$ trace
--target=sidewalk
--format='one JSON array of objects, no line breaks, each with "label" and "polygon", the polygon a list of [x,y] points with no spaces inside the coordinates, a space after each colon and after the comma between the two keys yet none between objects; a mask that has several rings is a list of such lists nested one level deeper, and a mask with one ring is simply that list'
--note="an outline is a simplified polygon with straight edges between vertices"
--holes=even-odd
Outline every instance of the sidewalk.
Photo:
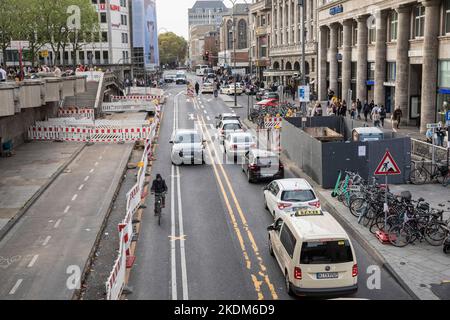
[{"label": "sidewalk", "polygon": [[[410,295],[418,299],[427,300],[450,299],[450,287],[442,282],[450,280],[450,256],[446,256],[442,251],[442,247],[433,247],[424,242],[402,248],[397,248],[390,245],[384,245],[366,228],[359,224],[346,207],[330,195],[332,191],[323,189],[312,179],[308,176],[292,161],[282,152],[281,159],[286,168],[297,176],[308,180],[317,192],[324,208],[329,211],[362,246],[395,278]],[[412,193],[414,200],[422,197],[430,203],[432,207],[439,208],[437,204],[444,203],[446,208],[450,206],[450,189],[437,184],[422,186],[404,185],[391,186],[391,190],[395,193],[408,190]],[[254,124],[244,119],[244,124],[254,131]],[[443,218],[450,219],[450,213],[446,213]]]},{"label": "sidewalk", "polygon": [[4,234],[21,216],[34,201],[38,198],[61,172],[63,172],[70,163],[81,151],[85,145],[81,143],[32,142],[21,145],[14,150],[15,156],[8,158],[0,158],[0,240]]}]

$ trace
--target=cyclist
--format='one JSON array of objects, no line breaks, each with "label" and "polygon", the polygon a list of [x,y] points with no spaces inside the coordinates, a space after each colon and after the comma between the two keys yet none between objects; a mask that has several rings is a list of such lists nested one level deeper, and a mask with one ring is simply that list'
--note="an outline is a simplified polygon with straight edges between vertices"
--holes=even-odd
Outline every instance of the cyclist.
[{"label": "cyclist", "polygon": [[165,208],[165,194],[168,190],[167,186],[165,181],[160,174],[157,174],[155,179],[152,184],[151,191],[152,194],[155,194],[155,198],[159,196],[161,196],[162,202],[162,208]]}]

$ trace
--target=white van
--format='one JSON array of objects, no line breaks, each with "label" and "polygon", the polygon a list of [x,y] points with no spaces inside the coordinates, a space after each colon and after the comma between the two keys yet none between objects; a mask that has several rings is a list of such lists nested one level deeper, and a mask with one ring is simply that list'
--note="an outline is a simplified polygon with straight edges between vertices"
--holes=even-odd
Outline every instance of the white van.
[{"label": "white van", "polygon": [[358,290],[358,267],[353,246],[347,233],[330,214],[314,207],[302,207],[291,208],[290,213],[280,217],[273,225],[268,228],[269,234],[269,250],[271,255],[275,257],[285,277],[285,284],[287,292],[291,295],[295,294],[301,296],[310,295],[314,296],[323,295],[333,295],[352,294]]}]

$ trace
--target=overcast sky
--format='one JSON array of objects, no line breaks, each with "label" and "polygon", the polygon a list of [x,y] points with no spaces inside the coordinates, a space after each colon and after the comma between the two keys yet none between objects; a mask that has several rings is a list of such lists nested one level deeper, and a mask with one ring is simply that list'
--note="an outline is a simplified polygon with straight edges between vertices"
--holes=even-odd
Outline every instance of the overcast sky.
[{"label": "overcast sky", "polygon": [[[162,33],[165,29],[175,33],[188,39],[188,8],[190,8],[195,4],[196,0],[156,0],[157,11],[158,27]],[[224,0],[224,2],[227,7],[231,7],[231,3],[230,0]],[[249,0],[246,2],[251,3],[251,0]],[[244,2],[242,0],[237,2]],[[165,28],[162,30],[160,29]]]}]

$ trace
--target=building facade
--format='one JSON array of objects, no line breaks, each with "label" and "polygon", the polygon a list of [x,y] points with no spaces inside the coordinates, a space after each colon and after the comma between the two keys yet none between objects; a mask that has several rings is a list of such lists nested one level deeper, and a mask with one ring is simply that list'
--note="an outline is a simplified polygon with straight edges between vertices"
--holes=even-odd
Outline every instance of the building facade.
[{"label": "building facade", "polygon": [[315,91],[317,87],[317,18],[317,0],[304,0],[304,6],[299,6],[299,0],[272,0],[272,18],[270,23],[271,31],[269,57],[270,55],[271,68],[263,74],[272,81],[287,85],[290,83],[299,84],[299,77],[301,73],[301,61],[302,43],[301,24],[302,10],[305,10],[305,71],[306,81],[311,87]]},{"label": "building facade", "polygon": [[358,99],[363,102],[374,100],[374,104],[385,105],[391,113],[397,106],[403,111],[403,123],[420,125],[421,132],[425,132],[428,124],[443,120],[443,112],[447,110],[450,99],[450,0],[425,0],[421,1],[401,0],[381,0],[369,2],[352,0],[340,1],[319,0],[318,14],[319,34],[319,100],[327,100],[328,89],[343,99]]},{"label": "building facade", "polygon": [[208,25],[214,25],[219,26],[222,20],[222,15],[228,10],[223,1],[217,0],[213,1],[207,0],[198,0],[192,8],[188,9],[188,21],[189,29],[191,26]]},{"label": "building facade", "polygon": [[264,73],[270,66],[269,50],[271,41],[271,31],[272,7],[272,0],[254,0],[254,1],[250,8],[250,14],[251,54],[251,59],[255,68],[254,72],[257,78],[262,80],[264,77]]},{"label": "building facade", "polygon": [[189,61],[191,68],[194,68],[198,65],[202,65],[207,64],[207,61],[204,61],[205,47],[205,40],[209,41],[208,40],[211,32],[214,33],[217,29],[216,25],[201,25],[195,26],[195,25],[190,27],[189,32],[190,37],[189,38]]},{"label": "building facade", "polygon": [[[246,4],[237,4],[232,8],[230,9],[228,13],[223,16],[221,25],[220,26],[220,39],[219,66],[226,67],[241,69],[245,68],[248,73],[250,66],[249,52],[250,38],[249,18],[250,16],[250,5]],[[233,35],[233,30],[235,30],[235,35]],[[234,19],[234,27],[233,24],[233,17]]]}]

